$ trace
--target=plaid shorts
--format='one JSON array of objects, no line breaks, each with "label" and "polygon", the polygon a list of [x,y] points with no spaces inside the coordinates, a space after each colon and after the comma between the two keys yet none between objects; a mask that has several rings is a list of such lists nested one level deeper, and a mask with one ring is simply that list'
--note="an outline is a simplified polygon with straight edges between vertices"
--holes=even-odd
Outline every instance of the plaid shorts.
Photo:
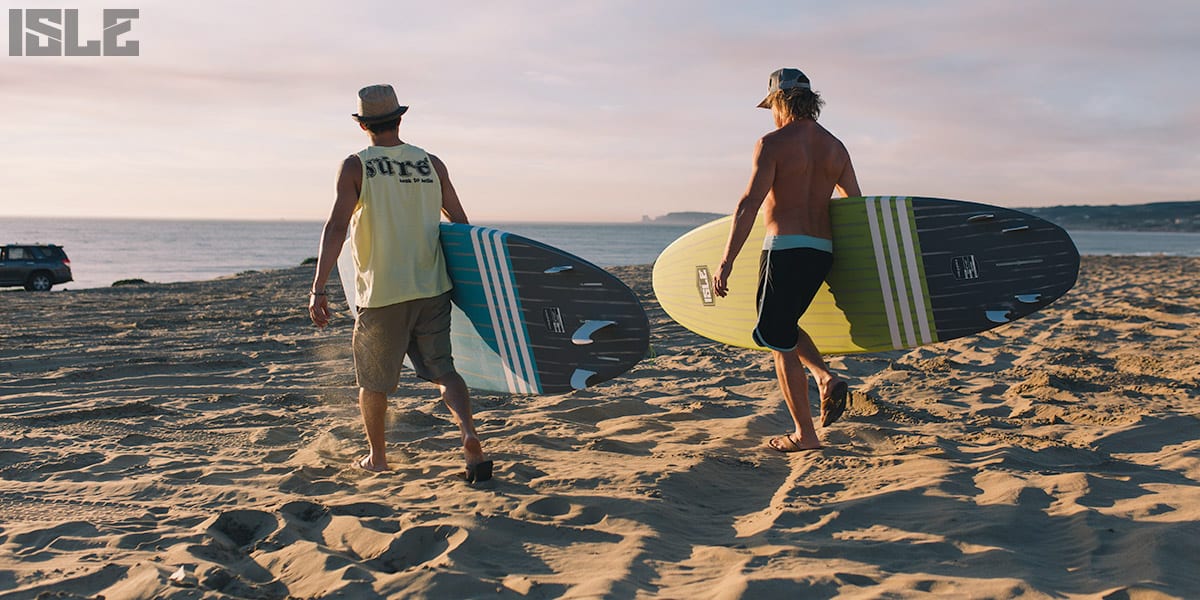
[{"label": "plaid shorts", "polygon": [[358,386],[369,391],[384,393],[394,392],[397,387],[405,355],[410,358],[416,374],[423,379],[434,381],[454,371],[450,334],[451,294],[448,292],[439,296],[408,301],[377,308],[359,308],[353,334],[352,345]]}]

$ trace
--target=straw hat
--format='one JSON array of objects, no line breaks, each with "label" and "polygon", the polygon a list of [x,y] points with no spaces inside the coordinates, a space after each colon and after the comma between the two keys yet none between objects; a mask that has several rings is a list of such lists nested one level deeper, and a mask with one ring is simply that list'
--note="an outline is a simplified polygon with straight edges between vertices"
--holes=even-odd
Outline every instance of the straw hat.
[{"label": "straw hat", "polygon": [[399,105],[394,89],[391,85],[382,84],[366,86],[358,91],[359,99],[358,104],[359,112],[351,115],[360,123],[367,124],[379,123],[400,117],[407,111],[408,107]]}]

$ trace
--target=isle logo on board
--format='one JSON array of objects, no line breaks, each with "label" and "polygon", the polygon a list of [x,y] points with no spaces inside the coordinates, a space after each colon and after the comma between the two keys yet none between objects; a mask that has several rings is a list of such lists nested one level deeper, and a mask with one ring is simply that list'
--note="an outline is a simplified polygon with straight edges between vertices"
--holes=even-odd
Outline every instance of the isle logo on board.
[{"label": "isle logo on board", "polygon": [[701,299],[704,306],[715,306],[715,300],[709,271],[707,266],[697,266],[697,284]]}]

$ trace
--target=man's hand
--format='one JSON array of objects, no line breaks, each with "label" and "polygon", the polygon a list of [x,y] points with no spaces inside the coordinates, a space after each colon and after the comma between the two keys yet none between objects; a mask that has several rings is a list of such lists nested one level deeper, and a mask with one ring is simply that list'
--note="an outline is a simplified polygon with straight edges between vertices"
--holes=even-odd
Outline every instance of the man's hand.
[{"label": "man's hand", "polygon": [[310,295],[309,308],[310,318],[316,327],[323,328],[329,323],[331,313],[326,295]]},{"label": "man's hand", "polygon": [[723,262],[717,272],[713,277],[713,284],[714,292],[720,297],[726,297],[728,290],[728,281],[732,271],[732,262]]}]

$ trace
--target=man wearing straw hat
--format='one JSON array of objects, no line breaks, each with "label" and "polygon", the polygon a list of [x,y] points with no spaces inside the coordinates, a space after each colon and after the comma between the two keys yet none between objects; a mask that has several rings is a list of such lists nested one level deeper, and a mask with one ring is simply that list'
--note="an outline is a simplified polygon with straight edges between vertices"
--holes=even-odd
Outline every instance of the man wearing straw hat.
[{"label": "man wearing straw hat", "polygon": [[473,422],[468,391],[451,358],[450,331],[451,285],[439,239],[439,223],[443,214],[453,223],[469,222],[441,159],[401,140],[397,129],[408,106],[401,106],[391,85],[372,85],[359,90],[359,112],[352,115],[369,138],[372,145],[344,160],[337,179],[335,204],[324,228],[309,305],[310,316],[315,326],[324,327],[331,317],[325,287],[348,233],[356,271],[357,316],[352,341],[361,412],[370,452],[356,461],[356,467],[373,472],[388,471],[385,434],[387,395],[396,391],[405,354],[410,358],[417,375],[438,385],[444,401],[460,429],[467,466],[464,476],[469,483],[491,479],[493,463],[485,457]]},{"label": "man wearing straw hat", "polygon": [[734,262],[752,229],[762,205],[767,232],[760,258],[757,323],[752,335],[758,344],[771,349],[783,397],[794,422],[795,431],[770,439],[768,445],[779,452],[796,452],[820,448],[809,405],[806,368],[811,372],[819,387],[822,426],[830,426],[846,411],[848,384],[830,371],[810,337],[798,325],[799,318],[806,311],[831,268],[834,252],[829,200],[836,189],[842,196],[861,196],[851,159],[843,143],[816,122],[824,101],[811,87],[808,77],[798,69],[783,68],[769,76],[768,95],[757,107],[772,110],[776,129],[758,140],[750,184],[738,203],[725,253],[713,282],[715,294],[725,297]]}]

